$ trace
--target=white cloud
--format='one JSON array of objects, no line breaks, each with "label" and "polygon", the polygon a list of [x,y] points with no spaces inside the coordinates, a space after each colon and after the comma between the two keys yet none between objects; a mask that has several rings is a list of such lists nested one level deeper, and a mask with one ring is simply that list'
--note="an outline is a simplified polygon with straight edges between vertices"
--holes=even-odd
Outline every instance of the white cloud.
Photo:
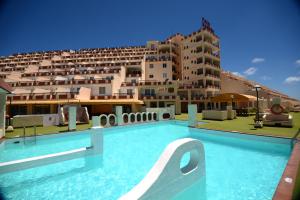
[{"label": "white cloud", "polygon": [[288,84],[292,84],[296,82],[300,82],[300,76],[289,76],[291,77],[287,77],[284,82]]},{"label": "white cloud", "polygon": [[263,58],[253,58],[251,62],[254,63],[260,63],[265,61],[265,59]]},{"label": "white cloud", "polygon": [[257,68],[251,67],[249,68],[243,72],[246,76],[249,76],[255,74],[257,70]]},{"label": "white cloud", "polygon": [[295,63],[300,66],[300,59],[296,60],[296,62]]},{"label": "white cloud", "polygon": [[237,72],[232,72],[232,74],[240,77],[244,77],[241,73]]},{"label": "white cloud", "polygon": [[263,75],[265,76],[260,77],[262,80],[267,81],[273,79],[269,76]]}]

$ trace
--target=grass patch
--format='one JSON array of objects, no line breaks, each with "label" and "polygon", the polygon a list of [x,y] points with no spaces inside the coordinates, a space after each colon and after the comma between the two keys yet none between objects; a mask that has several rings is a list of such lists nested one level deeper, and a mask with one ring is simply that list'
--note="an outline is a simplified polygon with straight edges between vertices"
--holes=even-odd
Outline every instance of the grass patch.
[{"label": "grass patch", "polygon": [[[274,136],[285,137],[290,138],[294,136],[300,128],[300,113],[292,113],[294,122],[293,120],[294,125],[292,128],[286,127],[276,127],[264,126],[263,128],[259,129],[255,129],[254,126],[254,122],[253,120],[254,116],[244,117],[238,117],[237,119],[231,120],[218,121],[212,120],[202,120],[202,114],[200,113],[198,114],[197,115],[197,120],[200,121],[207,122],[206,124],[202,124],[197,126],[198,128],[202,128],[218,130],[225,131],[235,131],[252,134],[256,134]],[[182,114],[180,115],[176,115],[176,119],[181,120],[185,120],[189,119],[187,114]],[[300,138],[299,135],[298,138]]]},{"label": "grass patch", "polygon": [[[290,138],[294,136],[300,128],[300,113],[290,113],[293,115],[294,125],[292,128],[282,127],[269,127],[265,126],[261,129],[254,129],[253,123],[254,124],[253,120],[254,116],[246,117],[239,117],[233,120],[218,121],[212,120],[202,120],[202,114],[198,112],[197,116],[197,120],[207,122],[206,124],[202,124],[197,126],[198,128],[202,128],[218,130],[225,131],[235,131],[247,133],[252,134],[257,134],[275,136],[285,137]],[[66,132],[68,131],[68,126],[50,126],[46,127],[37,127],[37,134],[40,135],[57,133]],[[13,132],[6,132],[5,138],[9,138],[22,137],[23,135],[23,128],[15,128]],[[89,129],[92,125],[90,120],[89,124],[83,124],[77,125],[77,131]],[[188,120],[188,114],[182,114],[180,115],[176,115],[176,120]],[[34,131],[33,128],[26,128],[26,136],[33,135]],[[300,138],[300,136],[297,137]]]},{"label": "grass patch", "polygon": [[[66,132],[68,131],[68,127],[67,125],[65,126],[54,126],[40,127],[36,127],[36,133],[39,135],[51,134],[58,133]],[[15,128],[14,131],[10,132],[6,132],[5,138],[12,138],[19,137],[23,137],[23,128]],[[84,130],[91,128],[92,124],[91,120],[89,123],[90,124],[80,124],[76,126],[77,130],[76,128],[77,131]],[[34,135],[34,128],[32,127],[28,127],[30,128],[26,128],[26,136],[29,136]]]}]

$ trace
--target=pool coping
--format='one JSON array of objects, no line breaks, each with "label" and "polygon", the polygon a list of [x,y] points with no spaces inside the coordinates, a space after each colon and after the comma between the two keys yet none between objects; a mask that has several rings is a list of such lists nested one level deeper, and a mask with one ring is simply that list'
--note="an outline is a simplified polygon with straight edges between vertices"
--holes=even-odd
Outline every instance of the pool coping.
[{"label": "pool coping", "polygon": [[[288,139],[292,139],[292,137],[286,137],[282,136],[270,135],[266,134],[254,133],[245,132],[237,131],[224,130],[209,128],[200,127],[199,128],[198,123],[196,127],[192,127],[194,128],[208,130],[221,131],[233,133],[243,134],[252,135],[258,136],[269,137],[277,138]],[[200,122],[208,123],[210,122],[203,121],[199,120],[201,121],[197,121]],[[186,120],[181,120],[176,119],[176,120],[181,121],[188,121]]]},{"label": "pool coping", "polygon": [[[80,134],[80,132],[87,131],[92,129],[92,127],[89,127],[89,128],[82,130],[74,130],[70,131],[56,132],[44,134],[37,134],[36,137],[50,138],[58,135],[62,136],[60,135],[76,134]],[[110,129],[124,127],[124,126],[141,125],[154,123],[158,123],[172,121],[178,121],[176,120],[162,120],[160,121],[151,121],[135,123],[128,123],[120,125],[107,127],[103,127],[101,128]],[[20,136],[18,137],[14,137],[8,138],[4,137],[0,138],[0,144],[5,141],[12,141],[19,140],[23,138],[24,137]],[[25,136],[29,138],[31,137],[35,137],[33,136]]]},{"label": "pool coping", "polygon": [[292,137],[277,136],[275,135],[268,135],[257,133],[251,133],[247,132],[235,131],[224,130],[216,129],[208,128],[196,127],[194,128],[207,130],[222,131],[227,132],[240,134],[247,135],[259,136],[266,137],[280,138],[283,139],[292,139]]},{"label": "pool coping", "polygon": [[272,200],[289,200],[296,199],[296,194],[295,192],[297,183],[300,184],[300,179],[297,180],[297,175],[300,174],[300,140],[297,140],[294,146],[292,153],[279,182],[279,184],[278,184]]}]

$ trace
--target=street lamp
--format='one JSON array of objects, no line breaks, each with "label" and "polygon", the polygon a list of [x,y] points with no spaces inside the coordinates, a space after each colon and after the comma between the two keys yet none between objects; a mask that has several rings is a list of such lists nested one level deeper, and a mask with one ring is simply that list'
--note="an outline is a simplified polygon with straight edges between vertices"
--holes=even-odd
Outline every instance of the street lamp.
[{"label": "street lamp", "polygon": [[233,103],[234,95],[232,94],[231,96],[230,94],[231,102],[232,109],[235,109],[233,107]]},{"label": "street lamp", "polygon": [[256,105],[256,114],[255,123],[255,127],[262,127],[262,123],[260,122],[259,115],[259,104],[258,91],[262,90],[261,89],[261,86],[259,85],[255,85],[254,88],[256,92],[256,98],[257,96]]}]

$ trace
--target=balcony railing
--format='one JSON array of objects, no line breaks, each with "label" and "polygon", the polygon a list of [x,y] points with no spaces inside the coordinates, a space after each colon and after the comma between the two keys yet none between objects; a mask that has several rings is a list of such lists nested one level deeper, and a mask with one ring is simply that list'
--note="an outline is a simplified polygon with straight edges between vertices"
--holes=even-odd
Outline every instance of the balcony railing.
[{"label": "balcony railing", "polygon": [[134,98],[134,94],[124,93],[115,93],[117,94],[109,95],[97,95],[91,96],[91,100],[103,100],[118,99],[132,99]]},{"label": "balcony railing", "polygon": [[15,95],[11,97],[7,97],[7,100],[11,100],[10,99],[14,101],[19,101],[36,100],[59,100],[74,99],[76,94],[76,93],[71,92],[69,93],[61,93],[49,92],[51,93],[41,94],[27,94]]},{"label": "balcony railing", "polygon": [[141,77],[141,73],[128,73],[127,72],[126,77]]},{"label": "balcony railing", "polygon": [[155,100],[153,99],[158,100],[175,100],[176,98],[176,96],[174,95],[158,95],[154,94],[148,95],[143,94],[141,95],[140,95],[139,99],[144,100]]}]

